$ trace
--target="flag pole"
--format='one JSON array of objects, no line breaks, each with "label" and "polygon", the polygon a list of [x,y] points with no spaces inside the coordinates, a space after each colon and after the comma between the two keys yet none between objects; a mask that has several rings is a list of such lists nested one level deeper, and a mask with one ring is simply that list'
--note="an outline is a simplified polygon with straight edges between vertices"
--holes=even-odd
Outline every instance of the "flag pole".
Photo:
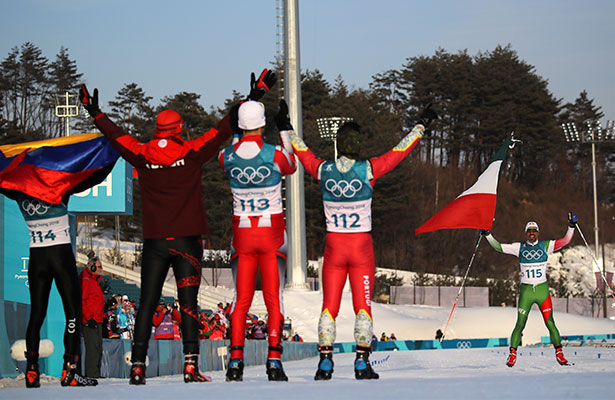
[{"label": "flag pole", "polygon": [[459,300],[459,298],[464,286],[471,267],[475,258],[482,236],[479,230],[479,235],[477,240],[476,245],[464,277],[461,284],[451,311],[445,326],[442,337],[440,339],[440,343],[444,339],[447,329],[455,308]]}]

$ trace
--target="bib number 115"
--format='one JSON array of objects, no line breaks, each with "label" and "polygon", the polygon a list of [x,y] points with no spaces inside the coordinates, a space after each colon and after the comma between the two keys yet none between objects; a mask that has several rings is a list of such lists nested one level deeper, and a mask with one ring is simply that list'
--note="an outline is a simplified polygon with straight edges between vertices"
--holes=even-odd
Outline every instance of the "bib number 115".
[{"label": "bib number 115", "polygon": [[526,272],[526,277],[531,279],[540,278],[543,276],[542,270],[540,269],[527,269]]}]

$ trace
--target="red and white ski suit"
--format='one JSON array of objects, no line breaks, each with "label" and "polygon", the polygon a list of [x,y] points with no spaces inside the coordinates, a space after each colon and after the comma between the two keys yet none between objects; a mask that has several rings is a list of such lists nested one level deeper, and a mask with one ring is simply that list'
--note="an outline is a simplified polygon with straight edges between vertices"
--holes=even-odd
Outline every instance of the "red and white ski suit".
[{"label": "red and white ski suit", "polygon": [[268,324],[269,359],[280,359],[283,322],[282,290],[284,285],[284,277],[280,272],[278,264],[278,256],[286,256],[279,251],[285,244],[285,227],[281,191],[281,176],[295,173],[296,167],[295,157],[279,146],[264,143],[260,134],[243,137],[238,143],[228,147],[219,153],[219,162],[229,179],[233,195],[233,238],[232,245],[236,252],[237,268],[235,279],[236,291],[230,318],[231,322],[231,358],[243,358],[243,347],[245,340],[246,317],[253,299],[256,283],[257,270],[260,270],[263,294],[268,313],[267,326]]},{"label": "red and white ski suit", "polygon": [[421,139],[424,129],[422,125],[417,125],[396,147],[381,156],[372,158],[366,161],[355,161],[342,156],[335,162],[329,161],[316,157],[302,140],[291,133],[291,140],[295,153],[308,173],[319,181],[323,195],[327,230],[322,276],[323,300],[321,319],[319,326],[319,342],[321,346],[332,346],[335,336],[335,320],[338,314],[344,285],[348,275],[352,291],[354,312],[356,316],[355,327],[355,338],[358,344],[366,347],[370,345],[372,332],[371,301],[373,293],[375,272],[373,246],[371,234],[371,201],[372,189],[377,179],[392,170],[405,158]]}]

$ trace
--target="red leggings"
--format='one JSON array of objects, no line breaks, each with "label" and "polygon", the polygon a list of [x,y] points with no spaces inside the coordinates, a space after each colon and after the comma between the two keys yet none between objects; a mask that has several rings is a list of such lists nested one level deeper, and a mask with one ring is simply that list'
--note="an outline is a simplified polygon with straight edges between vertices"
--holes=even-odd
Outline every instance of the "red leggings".
[{"label": "red leggings", "polygon": [[348,274],[352,291],[353,305],[355,316],[362,308],[371,317],[371,301],[374,285],[374,279],[375,269],[372,237],[370,233],[343,233],[329,232],[326,236],[326,243],[322,276],[323,282],[323,304],[322,311],[327,309],[335,321],[338,314],[341,300],[342,292]]},{"label": "red leggings", "polygon": [[284,279],[279,273],[277,255],[277,250],[284,244],[284,225],[274,223],[274,227],[258,227],[238,228],[234,223],[233,230],[233,246],[237,252],[236,297],[231,312],[231,358],[243,358],[243,349],[245,338],[246,317],[253,299],[256,283],[256,272],[260,270],[264,300],[268,314],[267,324],[268,330],[269,353],[268,358],[280,359],[283,323],[282,304],[281,298]]}]

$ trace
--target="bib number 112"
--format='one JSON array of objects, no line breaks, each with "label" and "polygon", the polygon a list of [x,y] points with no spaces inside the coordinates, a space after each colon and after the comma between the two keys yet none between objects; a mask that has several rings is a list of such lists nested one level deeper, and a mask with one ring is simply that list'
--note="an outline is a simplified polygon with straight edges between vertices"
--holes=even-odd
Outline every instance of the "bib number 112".
[{"label": "bib number 112", "polygon": [[348,214],[333,214],[332,217],[333,218],[335,227],[348,228],[359,228],[360,226],[358,223],[360,219],[360,215],[356,213]]}]

